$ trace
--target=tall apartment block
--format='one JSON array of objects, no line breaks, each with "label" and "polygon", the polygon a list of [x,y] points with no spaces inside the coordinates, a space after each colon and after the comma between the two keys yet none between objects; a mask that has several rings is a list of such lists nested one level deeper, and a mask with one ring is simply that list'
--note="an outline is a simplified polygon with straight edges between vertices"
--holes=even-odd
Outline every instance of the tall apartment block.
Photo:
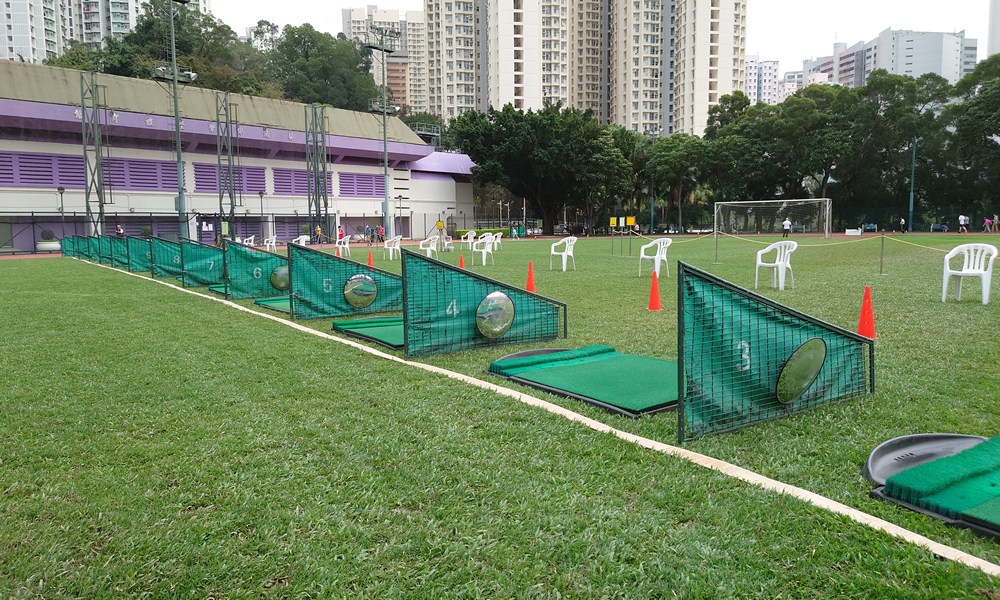
[{"label": "tall apartment block", "polygon": [[[371,4],[366,8],[348,8],[342,10],[342,30],[347,37],[361,44],[378,42],[372,32],[373,28],[395,31],[399,36],[393,39],[395,50],[386,57],[385,76],[394,104],[408,106],[411,112],[428,112],[427,39],[426,23],[423,11],[407,11],[402,17],[397,10],[381,10]],[[381,86],[383,82],[382,53],[375,50],[372,55],[372,74],[376,84]]]},{"label": "tall apartment block", "polygon": [[1000,53],[1000,0],[991,0],[990,4],[989,17],[987,57]]},{"label": "tall apartment block", "polygon": [[604,0],[573,0],[568,3],[569,12],[568,29],[569,44],[568,53],[568,84],[567,101],[568,105],[583,110],[592,110],[603,122],[607,121],[606,97],[607,93],[607,74],[602,58],[606,53],[606,38],[603,34],[602,19]]},{"label": "tall apartment block", "polygon": [[752,103],[760,101],[770,105],[775,105],[782,101],[780,90],[781,86],[778,76],[779,65],[778,61],[761,61],[758,55],[746,56],[745,65],[746,80],[744,92]]},{"label": "tall apartment block", "polygon": [[0,30],[3,36],[3,43],[0,47],[0,59],[40,63],[47,57],[59,55],[68,45],[79,17],[79,3],[68,0],[33,1],[25,0],[3,0],[3,9],[0,13]]},{"label": "tall apartment block", "polygon": [[480,79],[482,42],[480,26],[481,8],[479,3],[465,0],[428,0],[425,5],[425,15],[427,26],[427,52],[428,112],[449,120],[467,111],[482,108],[482,104],[476,102],[482,88]]},{"label": "tall apartment block", "polygon": [[672,133],[669,121],[669,110],[664,110],[664,103],[669,93],[668,61],[670,48],[663,42],[670,36],[670,28],[665,18],[670,13],[664,10],[665,3],[672,9],[675,2],[660,0],[610,0],[609,39],[609,121],[632,130],[655,135]]},{"label": "tall apartment block", "polygon": [[717,104],[722,96],[745,88],[746,0],[676,0],[676,16],[674,122],[674,131],[702,135],[706,126],[709,109]]},{"label": "tall apartment block", "polygon": [[99,43],[106,37],[122,38],[130,32],[136,23],[141,8],[139,0],[84,0],[73,2],[79,8],[73,11],[78,15],[73,38],[86,43],[95,44]]}]

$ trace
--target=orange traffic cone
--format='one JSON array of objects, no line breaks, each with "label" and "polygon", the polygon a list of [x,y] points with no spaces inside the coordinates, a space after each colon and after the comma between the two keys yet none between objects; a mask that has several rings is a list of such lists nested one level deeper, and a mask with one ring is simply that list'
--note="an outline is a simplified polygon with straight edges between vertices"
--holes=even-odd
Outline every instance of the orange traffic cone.
[{"label": "orange traffic cone", "polygon": [[339,259],[341,256],[340,249],[338,246],[336,249],[336,255]]},{"label": "orange traffic cone", "polygon": [[368,253],[368,261],[367,265],[370,267],[373,267],[373,260],[371,250],[369,250]]},{"label": "orange traffic cone", "polygon": [[464,260],[464,256],[460,255],[459,268],[465,269]]},{"label": "orange traffic cone", "polygon": [[653,311],[658,311],[662,310],[660,300],[660,296],[658,286],[658,278],[655,271],[653,273],[648,310]]},{"label": "orange traffic cone", "polygon": [[877,339],[875,331],[872,304],[870,286],[866,286],[863,299],[863,303],[857,332],[860,335],[873,339]]},{"label": "orange traffic cone", "polygon": [[532,261],[529,261],[529,267],[528,274],[527,278],[526,291],[535,292],[536,290],[534,277],[533,270],[533,265]]}]

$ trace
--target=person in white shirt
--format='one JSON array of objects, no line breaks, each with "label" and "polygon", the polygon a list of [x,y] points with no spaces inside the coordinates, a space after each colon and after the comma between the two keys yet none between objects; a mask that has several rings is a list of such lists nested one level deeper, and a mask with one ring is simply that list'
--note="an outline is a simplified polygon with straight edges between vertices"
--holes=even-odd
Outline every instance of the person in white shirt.
[{"label": "person in white shirt", "polygon": [[783,238],[788,237],[790,233],[792,224],[789,218],[788,219],[787,215],[782,224]]}]

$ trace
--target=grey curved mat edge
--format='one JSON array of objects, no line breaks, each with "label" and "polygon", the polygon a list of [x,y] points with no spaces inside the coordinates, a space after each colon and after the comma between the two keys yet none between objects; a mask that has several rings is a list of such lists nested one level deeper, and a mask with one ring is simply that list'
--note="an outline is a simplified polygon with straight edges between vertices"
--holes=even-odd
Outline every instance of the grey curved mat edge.
[{"label": "grey curved mat edge", "polygon": [[896,437],[882,443],[871,452],[863,468],[862,475],[866,480],[879,486],[884,486],[889,477],[912,467],[944,457],[951,456],[985,441],[987,437],[960,434],[932,433],[930,434],[913,434]]}]

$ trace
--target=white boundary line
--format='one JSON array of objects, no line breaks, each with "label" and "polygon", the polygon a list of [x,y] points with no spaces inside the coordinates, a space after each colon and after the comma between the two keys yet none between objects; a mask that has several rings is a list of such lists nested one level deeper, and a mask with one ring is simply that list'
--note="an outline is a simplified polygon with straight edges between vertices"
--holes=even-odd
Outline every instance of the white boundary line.
[{"label": "white boundary line", "polygon": [[538,407],[571,421],[577,422],[599,432],[613,435],[618,438],[645,448],[684,459],[698,465],[777,493],[787,495],[839,515],[845,516],[856,522],[925,548],[937,556],[977,569],[988,575],[1000,577],[1000,566],[915,533],[889,522],[807,490],[778,481],[714,458],[615,429],[605,424],[532,396],[478,379],[427,364],[408,361],[350,340],[336,337],[279,317],[252,310],[227,300],[206,295],[162,281],[96,263],[90,264],[166,286],[179,291],[220,303],[244,312],[280,323],[300,331],[356,348],[374,356],[441,375],[515,399],[527,405]]}]

